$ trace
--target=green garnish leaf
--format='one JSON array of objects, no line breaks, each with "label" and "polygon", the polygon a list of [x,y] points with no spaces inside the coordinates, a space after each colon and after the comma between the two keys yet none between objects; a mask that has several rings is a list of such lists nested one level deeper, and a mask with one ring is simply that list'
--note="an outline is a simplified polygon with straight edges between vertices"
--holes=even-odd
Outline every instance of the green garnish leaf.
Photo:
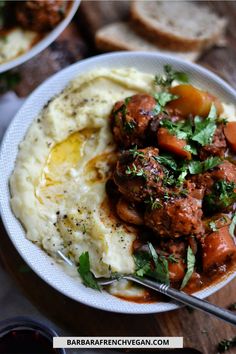
[{"label": "green garnish leaf", "polygon": [[167,92],[159,92],[161,93],[156,93],[155,92],[154,97],[158,103],[159,103],[161,107],[165,107],[167,103],[173,100],[178,98],[178,96]]},{"label": "green garnish leaf", "polygon": [[222,209],[224,209],[231,205],[235,200],[236,202],[236,192],[235,194],[236,184],[233,182],[228,182],[224,180],[220,180],[216,182],[215,182],[212,188],[212,192],[204,197],[204,204],[206,208],[206,210],[210,210],[212,212],[218,211]]},{"label": "green garnish leaf", "polygon": [[198,161],[194,160],[190,161],[189,166],[188,166],[190,174],[197,174],[202,173],[219,165],[223,161],[218,157],[214,157],[212,156],[207,159],[203,161]]},{"label": "green garnish leaf", "polygon": [[166,154],[162,154],[164,155],[159,155],[154,157],[155,160],[161,164],[172,169],[172,170],[176,171],[178,167],[176,161],[173,156]]},{"label": "green garnish leaf", "polygon": [[186,73],[177,71],[174,71],[170,65],[165,65],[164,68],[164,74],[162,75],[156,75],[155,78],[155,84],[163,87],[167,87],[171,86],[172,82],[175,80],[181,83],[188,83],[189,81],[188,75]]},{"label": "green garnish leaf", "polygon": [[130,167],[128,166],[125,172],[127,174],[125,175],[130,175],[132,177],[143,177],[145,180],[146,178],[147,177],[145,172],[142,168],[138,169],[136,165],[133,162],[132,167]]},{"label": "green garnish leaf", "polygon": [[170,281],[169,282],[169,278],[168,261],[162,256],[158,256],[155,249],[154,248],[150,242],[148,242],[148,246],[152,256],[153,262],[154,260],[155,267],[154,271],[151,271],[150,274],[151,276],[162,283],[169,285]]},{"label": "green garnish leaf", "polygon": [[218,229],[215,222],[214,221],[210,221],[212,222],[209,222],[209,226],[212,231],[215,232],[218,230]]},{"label": "green garnish leaf", "polygon": [[154,199],[156,198],[153,198],[153,196],[150,196],[149,199],[147,199],[143,202],[148,205],[148,207],[152,210],[158,209],[162,207],[162,204],[158,198]]},{"label": "green garnish leaf", "polygon": [[83,284],[88,287],[101,291],[101,287],[100,286],[97,282],[95,277],[91,271],[90,268],[89,252],[85,252],[81,254],[79,258],[79,264],[78,269],[77,269],[81,277]]},{"label": "green garnish leaf", "polygon": [[168,261],[170,261],[172,263],[178,263],[178,259],[176,258],[174,254],[172,254],[168,256]]},{"label": "green garnish leaf", "polygon": [[187,284],[193,273],[196,259],[191,247],[189,246],[188,245],[187,256],[187,271],[182,282],[180,290],[181,289],[183,289]]},{"label": "green garnish leaf", "polygon": [[198,116],[195,117],[194,121],[195,125],[195,129],[193,134],[191,138],[192,140],[197,142],[202,146],[208,145],[212,143],[212,140],[217,126],[216,123],[217,114],[216,113],[216,109],[214,104],[212,104],[208,117],[204,119]]},{"label": "green garnish leaf", "polygon": [[142,277],[146,275],[151,271],[150,264],[151,259],[150,254],[149,254],[146,252],[138,252],[134,255],[134,259],[136,268],[136,275]]},{"label": "green garnish leaf", "polygon": [[[160,282],[165,284],[169,284],[169,277],[168,262],[166,258],[158,255],[155,249],[151,243],[148,243],[149,251],[150,252],[137,252],[134,256],[135,263],[136,267],[136,275],[140,276],[141,277],[145,276],[153,278]],[[153,260],[153,264],[152,266],[152,262]]]},{"label": "green garnish leaf", "polygon": [[231,221],[231,223],[229,227],[229,232],[233,239],[235,235],[236,218],[236,213],[235,213]]},{"label": "green garnish leaf", "polygon": [[135,146],[133,146],[135,147],[128,150],[128,152],[134,157],[132,158],[140,157],[138,158],[142,158],[144,157],[144,153],[142,151],[138,151],[138,149],[137,145]]}]

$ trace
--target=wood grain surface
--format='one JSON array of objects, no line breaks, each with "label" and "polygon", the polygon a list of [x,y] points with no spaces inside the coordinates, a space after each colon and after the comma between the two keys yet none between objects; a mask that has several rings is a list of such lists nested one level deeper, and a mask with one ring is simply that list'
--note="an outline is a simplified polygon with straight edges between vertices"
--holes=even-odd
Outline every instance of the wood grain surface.
[{"label": "wood grain surface", "polygon": [[[184,347],[197,349],[204,354],[217,354],[217,343],[224,338],[230,338],[236,335],[235,328],[208,315],[197,311],[190,311],[186,308],[162,314],[140,315],[124,315],[100,311],[82,305],[62,295],[49,286],[36,275],[33,271],[28,268],[13,246],[1,225],[0,232],[0,254],[6,268],[33,303],[46,315],[63,327],[70,331],[72,335],[99,336],[184,336]],[[68,65],[78,60],[98,53],[94,45],[94,35],[96,30],[103,25],[116,20],[127,19],[129,15],[129,1],[87,1],[83,1],[73,22],[51,46],[30,61],[20,66],[17,70],[21,75],[21,81],[15,91],[21,96],[26,96],[42,81],[55,72]],[[227,46],[223,48],[215,48],[210,50],[201,57],[199,63],[208,67],[215,71],[225,78],[236,89],[236,2],[228,1],[219,1],[215,2],[209,1],[208,4],[221,14],[228,17],[229,23],[227,30]],[[232,303],[236,302],[236,279],[223,289],[208,298],[209,301],[223,307],[227,307]],[[236,353],[236,349],[226,352],[230,354]],[[190,348],[188,354],[195,354]]]}]

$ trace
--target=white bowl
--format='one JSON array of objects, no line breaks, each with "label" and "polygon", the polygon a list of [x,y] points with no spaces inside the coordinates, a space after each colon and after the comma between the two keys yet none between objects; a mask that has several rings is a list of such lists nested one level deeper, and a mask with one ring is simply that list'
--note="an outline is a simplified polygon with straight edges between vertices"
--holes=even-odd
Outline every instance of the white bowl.
[{"label": "white bowl", "polygon": [[[123,67],[134,67],[142,71],[155,74],[163,71],[163,65],[168,64],[172,65],[175,69],[186,72],[190,75],[190,79],[192,83],[204,88],[217,95],[224,101],[236,104],[236,93],[228,84],[211,72],[195,64],[183,61],[170,56],[156,54],[152,53],[134,52],[130,53],[126,52],[121,52],[117,53],[101,55],[72,65],[53,76],[41,85],[33,92],[19,111],[12,122],[5,135],[0,152],[0,169],[1,173],[0,186],[0,209],[3,221],[8,234],[17,250],[31,268],[43,279],[53,287],[65,295],[77,301],[93,307],[109,311],[134,314],[155,313],[167,311],[180,307],[173,302],[165,302],[141,304],[125,301],[110,295],[106,292],[101,293],[85,287],[75,278],[71,277],[43,251],[25,237],[25,232],[21,224],[14,215],[10,207],[9,178],[14,168],[14,164],[17,156],[19,143],[22,141],[28,128],[32,121],[38,114],[50,98],[62,91],[71,79],[78,75],[100,67],[112,68]],[[235,277],[235,272],[222,281],[194,294],[200,298],[204,298],[212,294],[223,287]]]},{"label": "white bowl", "polygon": [[63,31],[68,25],[72,19],[76,12],[80,3],[80,0],[74,0],[73,4],[69,10],[66,17],[51,31],[41,40],[35,44],[32,48],[21,55],[16,57],[16,58],[6,62],[7,63],[0,64],[0,73],[4,72],[13,68],[27,61],[39,53],[51,44]]}]

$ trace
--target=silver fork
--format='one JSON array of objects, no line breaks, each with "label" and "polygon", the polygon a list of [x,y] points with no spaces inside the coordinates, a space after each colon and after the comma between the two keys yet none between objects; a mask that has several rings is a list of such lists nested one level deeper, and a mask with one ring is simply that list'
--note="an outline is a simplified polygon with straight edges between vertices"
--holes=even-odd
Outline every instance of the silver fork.
[{"label": "silver fork", "polygon": [[[117,281],[122,278],[139,284],[152,289],[170,297],[175,300],[181,303],[213,315],[218,318],[233,325],[236,325],[236,315],[230,311],[210,303],[209,302],[188,294],[164,284],[151,280],[147,278],[143,278],[133,275],[123,275],[120,277],[102,278],[98,278],[97,281],[99,285],[104,286],[109,285]],[[74,265],[61,251],[57,251],[58,255],[69,265],[72,266]]]}]

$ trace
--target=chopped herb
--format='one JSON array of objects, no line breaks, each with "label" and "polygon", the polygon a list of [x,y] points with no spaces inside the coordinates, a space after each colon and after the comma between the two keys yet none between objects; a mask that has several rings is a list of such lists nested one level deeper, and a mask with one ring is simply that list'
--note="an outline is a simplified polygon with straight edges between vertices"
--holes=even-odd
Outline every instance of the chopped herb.
[{"label": "chopped herb", "polygon": [[178,186],[182,185],[185,180],[185,178],[187,175],[188,174],[187,169],[184,169],[180,174],[177,179],[177,186]]},{"label": "chopped herb", "polygon": [[217,120],[217,122],[225,125],[228,123],[228,119],[227,118],[219,117]]},{"label": "chopped herb", "polygon": [[178,98],[178,96],[167,92],[159,92],[161,93],[156,93],[155,92],[154,97],[158,103],[159,103],[161,107],[165,107],[167,103]]},{"label": "chopped herb", "polygon": [[203,161],[197,161],[193,160],[190,162],[188,167],[189,169],[190,174],[197,174],[202,173],[219,165],[223,161],[218,157],[214,157],[212,156]]},{"label": "chopped herb", "polygon": [[[145,276],[153,278],[165,284],[169,284],[169,278],[168,261],[163,256],[159,256],[151,243],[148,243],[149,251],[150,252],[137,252],[134,256],[135,263],[136,267],[136,275],[140,276],[141,277]],[[152,260],[154,264],[154,268],[151,264]]]},{"label": "chopped herb", "polygon": [[151,196],[150,195],[149,199],[148,199],[143,202],[149,206],[151,210],[158,209],[162,207],[162,204],[159,199],[155,199]]},{"label": "chopped herb", "polygon": [[157,103],[152,112],[153,115],[157,115],[162,112],[164,112],[164,109],[167,103],[173,100],[178,98],[178,96],[170,94],[171,93],[165,92],[159,92],[161,93],[156,93],[155,92],[154,97],[157,102]]},{"label": "chopped herb", "polygon": [[196,116],[194,120],[195,126],[194,134],[193,134],[191,138],[192,140],[197,142],[202,146],[208,145],[212,143],[213,136],[217,127],[216,124],[217,113],[216,108],[214,104],[212,104],[211,107],[208,117],[204,119],[198,116]]},{"label": "chopped herb", "polygon": [[130,101],[132,97],[126,97],[124,100],[126,107]]},{"label": "chopped herb", "polygon": [[155,160],[161,164],[170,168],[175,171],[176,171],[178,167],[177,164],[175,160],[172,156],[167,154],[163,154],[162,156],[159,155],[154,157]]},{"label": "chopped herb", "polygon": [[133,163],[131,168],[128,166],[125,172],[127,174],[125,175],[130,175],[132,177],[142,177],[146,179],[146,175],[145,171],[141,168],[142,169],[138,169],[136,165]]},{"label": "chopped herb", "polygon": [[188,144],[183,147],[183,150],[187,151],[194,155],[197,155],[197,150],[196,146],[194,146],[192,142]]},{"label": "chopped herb", "polygon": [[150,256],[147,252],[138,252],[134,255],[134,259],[136,267],[136,275],[140,276],[141,277],[145,276],[147,273],[151,271],[150,264],[151,257]]},{"label": "chopped herb", "polygon": [[164,75],[156,75],[155,78],[155,84],[158,85],[165,87],[167,87],[171,86],[172,82],[175,80],[182,83],[188,83],[189,81],[188,75],[186,73],[177,71],[174,71],[170,65],[165,65],[164,68]]},{"label": "chopped herb", "polygon": [[216,182],[215,182],[212,188],[212,192],[210,194],[206,195],[204,199],[204,203],[206,210],[210,210],[212,212],[220,210],[225,208],[232,204],[236,199],[236,194],[234,191],[236,187],[236,184],[233,182],[228,182],[224,180],[220,180]]},{"label": "chopped herb", "polygon": [[132,153],[133,158],[139,157],[142,158],[144,157],[144,153],[142,151],[138,151],[138,149],[137,145],[133,148],[128,150],[131,155]]},{"label": "chopped herb", "polygon": [[215,222],[214,221],[210,221],[212,222],[209,222],[209,226],[212,231],[215,232],[218,230],[218,229]]},{"label": "chopped herb", "polygon": [[232,236],[233,239],[235,235],[236,218],[236,213],[235,213],[231,221],[231,223],[229,227],[229,231],[231,236]]},{"label": "chopped herb", "polygon": [[187,271],[185,275],[181,285],[181,289],[183,289],[187,284],[193,273],[196,259],[191,247],[189,246],[188,245],[187,256]]},{"label": "chopped herb", "polygon": [[178,259],[176,258],[174,254],[172,254],[168,256],[168,261],[170,261],[172,263],[178,263]]},{"label": "chopped herb", "polygon": [[163,119],[160,123],[160,125],[166,128],[167,128],[170,133],[170,134],[175,135],[178,139],[182,139],[186,140],[191,138],[192,134],[192,124],[190,120],[174,122],[168,119]]},{"label": "chopped herb", "polygon": [[165,171],[165,174],[163,178],[163,186],[167,187],[169,186],[173,186],[176,182],[175,176],[172,174],[167,169],[163,170]]},{"label": "chopped herb", "polygon": [[82,279],[84,285],[91,288],[98,290],[101,290],[101,288],[99,284],[97,282],[95,277],[91,271],[90,268],[89,252],[83,252],[79,258],[79,264],[78,269],[77,269]]},{"label": "chopped herb", "polygon": [[220,341],[218,345],[218,349],[219,353],[223,353],[230,349],[231,348],[236,347],[236,337],[234,337],[230,339],[224,339]]},{"label": "chopped herb", "polygon": [[125,121],[124,126],[124,130],[128,133],[132,132],[136,125],[136,122],[132,120],[128,121]]},{"label": "chopped herb", "polygon": [[149,241],[148,246],[152,256],[153,262],[154,260],[155,267],[154,271],[151,272],[152,277],[153,277],[161,282],[165,284],[169,284],[169,278],[168,261],[164,258],[166,257],[158,256],[156,252],[156,251],[150,242]]}]

